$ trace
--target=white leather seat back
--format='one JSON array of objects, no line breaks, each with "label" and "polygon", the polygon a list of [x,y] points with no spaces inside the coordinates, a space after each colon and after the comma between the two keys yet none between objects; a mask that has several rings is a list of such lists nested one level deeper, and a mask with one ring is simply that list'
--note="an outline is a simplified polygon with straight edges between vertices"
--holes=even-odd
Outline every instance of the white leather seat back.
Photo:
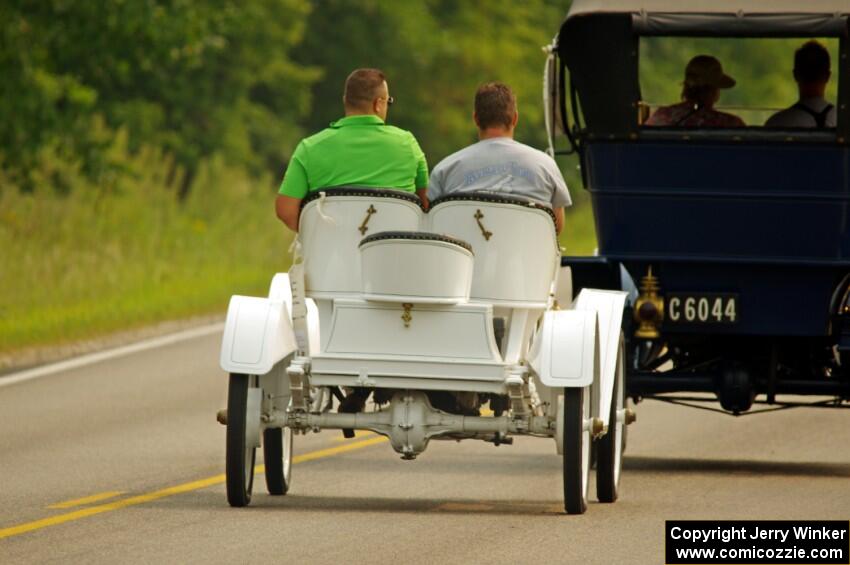
[{"label": "white leather seat back", "polygon": [[360,253],[358,247],[362,237],[383,231],[416,231],[420,229],[423,213],[415,196],[409,193],[391,194],[396,191],[383,190],[337,189],[326,193],[326,197],[311,200],[304,205],[300,216],[299,232],[304,260],[305,286],[307,296],[318,298],[330,298],[361,293]]},{"label": "white leather seat back", "polygon": [[549,210],[535,205],[512,203],[507,199],[494,198],[476,199],[474,194],[437,201],[428,214],[429,231],[459,238],[471,244],[474,255],[474,267],[470,299],[516,308],[537,308],[546,306],[560,258],[560,250],[557,242],[553,216]]}]

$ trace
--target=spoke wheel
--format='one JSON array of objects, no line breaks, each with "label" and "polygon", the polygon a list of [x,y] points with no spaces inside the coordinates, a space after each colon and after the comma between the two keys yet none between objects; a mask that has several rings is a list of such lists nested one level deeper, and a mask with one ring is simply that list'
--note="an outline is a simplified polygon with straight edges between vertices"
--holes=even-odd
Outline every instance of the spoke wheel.
[{"label": "spoke wheel", "polygon": [[622,462],[622,457],[625,441],[625,419],[617,416],[623,412],[625,405],[625,396],[623,350],[622,339],[618,353],[617,364],[609,417],[608,432],[598,441],[597,456],[596,487],[598,500],[606,504],[617,501]]},{"label": "spoke wheel", "polygon": [[590,417],[590,410],[589,387],[582,388],[565,388],[564,390],[563,469],[564,497],[565,511],[569,514],[583,514],[587,507],[587,495],[590,460],[590,430],[586,428],[585,423]]},{"label": "spoke wheel", "polygon": [[291,485],[292,452],[293,440],[293,432],[291,428],[284,428],[267,428],[263,434],[263,446],[265,470],[265,477],[268,493],[272,495],[286,495]]},{"label": "spoke wheel", "polygon": [[256,386],[256,377],[252,377],[242,374],[231,374],[229,379],[226,438],[226,487],[228,503],[234,507],[244,507],[250,503],[253,484],[255,459],[255,448],[248,445],[246,436],[247,432],[247,418],[248,390],[251,385]]}]

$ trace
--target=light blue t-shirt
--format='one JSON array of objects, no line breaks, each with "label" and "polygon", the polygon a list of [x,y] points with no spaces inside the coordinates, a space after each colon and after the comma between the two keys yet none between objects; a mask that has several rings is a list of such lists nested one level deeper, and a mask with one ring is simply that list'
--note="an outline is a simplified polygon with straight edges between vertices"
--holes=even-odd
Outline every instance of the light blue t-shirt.
[{"label": "light blue t-shirt", "polygon": [[545,153],[506,137],[498,137],[482,140],[447,157],[435,166],[429,179],[428,196],[430,200],[454,193],[487,192],[520,197],[555,208],[571,206],[571,199],[565,181],[555,161]]}]

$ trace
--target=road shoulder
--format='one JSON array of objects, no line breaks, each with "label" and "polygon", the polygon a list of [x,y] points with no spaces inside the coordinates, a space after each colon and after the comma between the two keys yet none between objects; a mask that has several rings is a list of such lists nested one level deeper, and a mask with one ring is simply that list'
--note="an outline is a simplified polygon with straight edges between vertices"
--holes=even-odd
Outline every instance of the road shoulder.
[{"label": "road shoulder", "polygon": [[183,319],[168,321],[109,334],[95,338],[77,341],[59,345],[31,347],[10,352],[0,353],[0,378],[9,374],[46,364],[58,362],[76,357],[119,347],[145,340],[212,324],[223,322],[225,317],[221,314],[210,314]]}]

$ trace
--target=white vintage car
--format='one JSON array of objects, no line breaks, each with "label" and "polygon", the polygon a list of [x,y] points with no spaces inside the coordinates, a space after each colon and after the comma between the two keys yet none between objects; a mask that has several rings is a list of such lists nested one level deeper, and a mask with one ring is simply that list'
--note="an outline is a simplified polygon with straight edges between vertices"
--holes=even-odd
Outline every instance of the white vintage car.
[{"label": "white vintage car", "polygon": [[[218,418],[227,425],[226,470],[227,499],[232,506],[246,506],[251,498],[256,447],[263,446],[268,493],[284,495],[290,487],[294,432],[305,433],[330,429],[369,430],[385,436],[403,459],[414,460],[433,439],[474,439],[508,445],[516,434],[554,439],[563,460],[564,508],[570,514],[585,512],[592,450],[596,452],[597,496],[602,503],[616,501],[626,423],[632,419],[624,404],[622,321],[625,293],[585,289],[573,300],[570,271],[562,266],[551,210],[522,200],[484,194],[449,196],[434,202],[426,214],[413,194],[390,190],[362,189],[328,189],[304,200],[295,263],[288,273],[274,275],[268,297],[231,297],[219,363],[230,376],[227,407]],[[378,391],[384,400],[356,413],[338,413],[333,405],[347,393]]]}]

